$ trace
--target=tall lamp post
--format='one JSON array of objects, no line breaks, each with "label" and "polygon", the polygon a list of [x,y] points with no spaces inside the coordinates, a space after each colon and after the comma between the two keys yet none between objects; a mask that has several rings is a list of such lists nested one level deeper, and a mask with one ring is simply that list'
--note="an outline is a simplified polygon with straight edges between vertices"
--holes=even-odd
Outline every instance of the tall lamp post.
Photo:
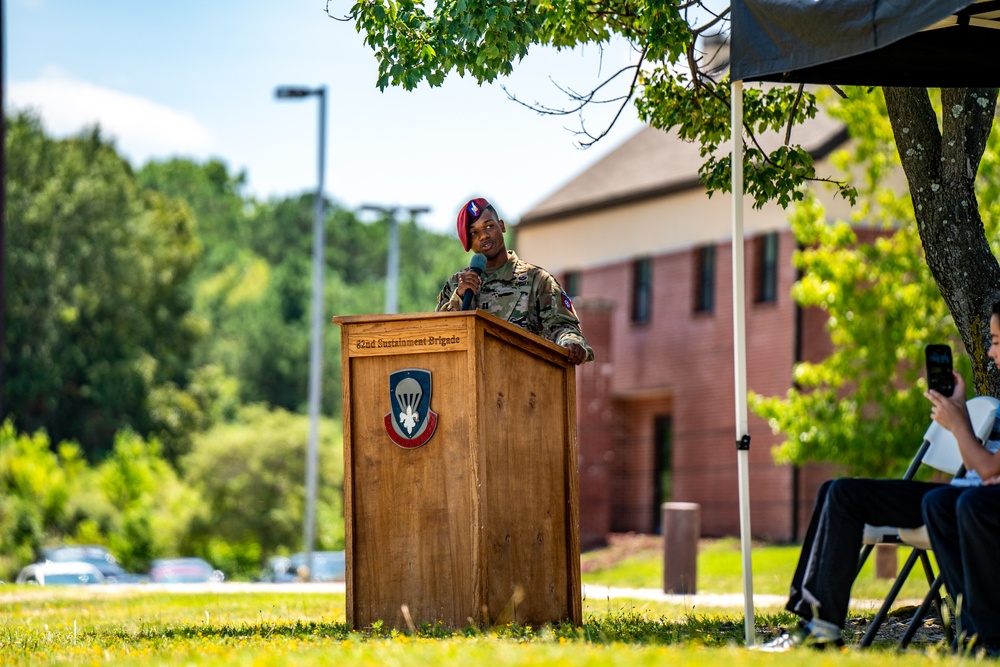
[{"label": "tall lamp post", "polygon": [[[402,207],[365,204],[361,206],[361,210],[378,212],[386,216],[389,224],[388,237],[385,314],[394,314],[398,312],[398,290],[400,253],[398,224],[395,213]],[[407,210],[412,221],[418,214],[429,212],[430,207],[408,207]]]},{"label": "tall lamp post", "polygon": [[307,580],[313,580],[313,552],[314,548],[317,484],[318,430],[322,357],[322,336],[325,233],[323,188],[324,184],[325,150],[326,88],[322,86],[314,89],[297,86],[281,86],[274,91],[277,98],[282,99],[315,96],[319,98],[318,161],[318,182],[314,205],[314,239],[313,258],[311,339],[308,392],[309,428],[306,463],[306,497],[304,527],[304,549],[306,553]]}]

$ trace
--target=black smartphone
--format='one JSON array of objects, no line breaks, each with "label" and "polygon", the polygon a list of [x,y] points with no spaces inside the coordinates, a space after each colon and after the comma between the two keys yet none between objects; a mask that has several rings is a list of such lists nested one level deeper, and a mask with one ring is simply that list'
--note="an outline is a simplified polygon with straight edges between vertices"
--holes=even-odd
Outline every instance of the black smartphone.
[{"label": "black smartphone", "polygon": [[953,394],[955,386],[953,370],[952,356],[950,346],[943,344],[930,344],[925,347],[927,378],[929,388],[949,397]]}]

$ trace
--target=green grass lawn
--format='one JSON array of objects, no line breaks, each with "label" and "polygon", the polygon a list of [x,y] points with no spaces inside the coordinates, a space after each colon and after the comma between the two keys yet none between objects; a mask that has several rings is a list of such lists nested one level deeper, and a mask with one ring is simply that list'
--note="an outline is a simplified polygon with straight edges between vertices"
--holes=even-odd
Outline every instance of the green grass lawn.
[{"label": "green grass lawn", "polygon": [[[427,627],[413,634],[387,629],[352,632],[344,624],[344,595],[315,593],[212,593],[96,592],[78,588],[34,589],[12,585],[0,591],[0,664],[17,666],[56,665],[333,665],[615,665],[619,667],[658,665],[679,661],[686,667],[760,665],[856,665],[865,660],[866,667],[949,663],[958,660],[933,648],[899,654],[883,650],[773,655],[748,652],[744,647],[740,611],[700,615],[658,607],[656,603],[615,602],[615,608],[606,609],[604,604],[586,604],[583,627],[562,626],[533,629],[514,626],[453,631]],[[757,627],[766,628],[791,620],[787,615],[759,615]]]},{"label": "green grass lawn", "polygon": [[[413,633],[386,628],[351,631],[346,625],[343,594],[254,592],[168,593],[109,587],[36,588],[9,585],[0,587],[0,664],[21,667],[41,665],[254,665],[470,665],[612,665],[624,667],[681,663],[686,667],[731,667],[775,665],[838,666],[892,667],[896,665],[950,664],[959,660],[936,647],[916,648],[901,654],[884,648],[775,656],[745,650],[742,604],[714,609],[696,608],[690,603],[609,598],[584,600],[584,625],[531,628],[512,626],[452,631],[430,626]],[[699,560],[699,590],[706,592],[740,592],[738,541],[705,542]],[[647,549],[607,569],[586,574],[587,581],[625,587],[659,587],[661,551]],[[799,551],[794,547],[762,547],[754,551],[755,585],[763,592],[782,593]],[[759,635],[764,637],[795,619],[778,608],[756,610],[755,619]],[[599,557],[599,553],[588,553],[583,560]]]}]

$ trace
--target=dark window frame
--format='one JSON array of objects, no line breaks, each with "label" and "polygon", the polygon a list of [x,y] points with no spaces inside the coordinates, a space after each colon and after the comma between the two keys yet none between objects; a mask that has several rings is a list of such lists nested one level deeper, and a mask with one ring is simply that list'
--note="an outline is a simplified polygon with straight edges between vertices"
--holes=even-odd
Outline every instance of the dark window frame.
[{"label": "dark window frame", "polygon": [[652,261],[651,257],[642,257],[632,262],[631,308],[631,323],[636,324],[646,324],[652,320],[652,276],[653,272]]},{"label": "dark window frame", "polygon": [[696,249],[695,254],[694,299],[694,313],[710,314],[714,312],[715,306],[716,272],[717,258],[716,245],[706,245]]},{"label": "dark window frame", "polygon": [[778,264],[780,249],[779,235],[776,231],[756,237],[755,243],[756,266],[755,277],[755,288],[754,299],[756,303],[777,303]]},{"label": "dark window frame", "polygon": [[567,271],[564,275],[564,279],[562,285],[565,292],[569,297],[574,298],[580,296],[582,281],[582,274],[578,271]]}]

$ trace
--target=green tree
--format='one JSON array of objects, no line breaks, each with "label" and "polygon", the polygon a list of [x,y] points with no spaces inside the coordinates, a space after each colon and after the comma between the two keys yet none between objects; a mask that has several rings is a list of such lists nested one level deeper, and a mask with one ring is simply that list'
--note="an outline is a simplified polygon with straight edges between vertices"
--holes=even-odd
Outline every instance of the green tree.
[{"label": "green tree", "polygon": [[198,277],[214,274],[230,263],[249,242],[248,238],[253,228],[253,217],[256,203],[245,194],[246,175],[243,171],[232,175],[224,161],[213,159],[201,164],[181,157],[164,161],[149,161],[136,173],[140,188],[154,191],[183,202],[191,209],[197,222],[197,234],[204,247],[204,253],[198,266]]},{"label": "green tree", "polygon": [[45,434],[40,432],[32,436],[18,434],[9,418],[0,427],[0,546],[0,577],[15,575],[17,567],[32,561],[44,543],[47,528],[62,521],[70,494],[70,485],[62,460],[72,460],[79,457],[79,448],[65,447],[58,454],[51,449],[49,440]]},{"label": "green tree", "polygon": [[116,436],[112,453],[95,470],[96,482],[104,497],[116,511],[111,525],[107,526],[105,538],[107,544],[125,568],[132,571],[146,571],[153,558],[176,554],[190,539],[191,526],[196,520],[204,522],[206,518],[204,506],[197,494],[181,483],[173,467],[161,456],[159,442],[145,441],[135,433],[123,431]]},{"label": "green tree", "polygon": [[[729,135],[729,80],[706,71],[709,60],[701,50],[704,36],[719,33],[729,9],[700,2],[667,4],[659,0],[621,0],[599,3],[559,0],[515,4],[501,0],[448,0],[429,4],[412,0],[358,0],[349,13],[379,63],[377,86],[413,89],[423,81],[437,87],[451,71],[485,82],[510,73],[533,45],[564,49],[586,44],[601,45],[618,36],[634,46],[635,62],[595,85],[591,93],[573,94],[566,113],[577,111],[591,101],[635,100],[641,119],[664,131],[675,127],[682,138],[699,142],[705,161],[700,173],[710,192],[729,189],[731,161],[721,148]],[[985,235],[975,190],[976,178],[995,114],[998,89],[946,89],[941,92],[943,113],[934,109],[929,91],[919,88],[886,88],[886,111],[915,203],[915,219],[928,265],[966,347],[971,352],[975,390],[1000,396],[1000,372],[974,353],[986,348],[991,303],[1000,299],[1000,267]],[[745,187],[758,206],[773,199],[784,206],[803,197],[799,184],[817,177],[810,156],[798,146],[788,144],[764,152],[752,138],[769,131],[779,132],[816,114],[815,97],[808,91],[785,87],[748,87],[744,94],[746,164]],[[853,187],[839,181],[839,192],[853,198]],[[584,134],[584,143],[592,143],[604,134]],[[603,94],[621,80],[619,92]]]},{"label": "green tree", "polygon": [[[880,91],[849,90],[849,99],[835,103],[829,111],[848,125],[855,147],[834,157],[841,167],[860,175],[862,198],[851,220],[831,223],[822,207],[811,196],[795,208],[790,222],[801,248],[794,260],[802,275],[792,292],[800,306],[821,308],[829,317],[827,326],[834,347],[831,355],[819,363],[799,363],[794,370],[795,387],[784,397],[751,396],[751,407],[786,438],[777,451],[777,459],[791,462],[830,461],[842,464],[851,472],[869,475],[900,475],[929,419],[922,351],[927,343],[948,342],[957,350],[962,344],[924,258],[910,197],[893,191],[886,178],[899,166]],[[980,195],[983,201],[993,201],[997,192],[997,166],[1000,161],[1000,140],[992,139],[985,153]],[[997,251],[1000,209],[992,204],[984,213],[985,228]],[[885,235],[869,244],[859,244],[855,230],[859,224],[884,230]],[[959,357],[956,366],[968,377],[970,369],[969,357]],[[985,350],[970,350],[971,356],[985,356]]]},{"label": "green tree", "polygon": [[64,141],[47,138],[36,116],[24,112],[7,121],[8,236],[6,274],[5,400],[4,408],[22,431],[46,429],[54,442],[76,438],[91,457],[109,450],[114,433],[125,426],[147,433],[151,427],[146,398],[150,389],[166,382],[185,383],[193,346],[203,329],[192,313],[189,279],[200,249],[186,208],[157,195],[141,196],[131,169],[96,127]]},{"label": "green tree", "polygon": [[8,419],[0,428],[0,577],[16,574],[17,569],[35,560],[43,547],[67,543],[107,545],[118,557],[124,567],[133,571],[144,571],[153,557],[192,552],[193,544],[190,528],[195,518],[204,523],[205,506],[194,492],[182,482],[167,461],[160,456],[158,442],[145,441],[133,432],[123,431],[116,436],[112,452],[96,468],[87,464],[80,446],[66,441],[53,448],[43,430],[31,435],[17,433],[12,422]]},{"label": "green tree", "polygon": [[[305,500],[305,464],[308,418],[281,410],[268,410],[260,405],[244,409],[236,423],[220,425],[197,437],[195,449],[183,461],[184,477],[204,498],[210,520],[200,524],[194,533],[201,548],[208,549],[213,542],[224,542],[233,545],[257,544],[260,556],[301,549]],[[342,549],[344,541],[342,436],[335,422],[323,420],[321,424],[319,450],[319,482],[317,514],[323,521],[317,525],[317,549]]]}]

